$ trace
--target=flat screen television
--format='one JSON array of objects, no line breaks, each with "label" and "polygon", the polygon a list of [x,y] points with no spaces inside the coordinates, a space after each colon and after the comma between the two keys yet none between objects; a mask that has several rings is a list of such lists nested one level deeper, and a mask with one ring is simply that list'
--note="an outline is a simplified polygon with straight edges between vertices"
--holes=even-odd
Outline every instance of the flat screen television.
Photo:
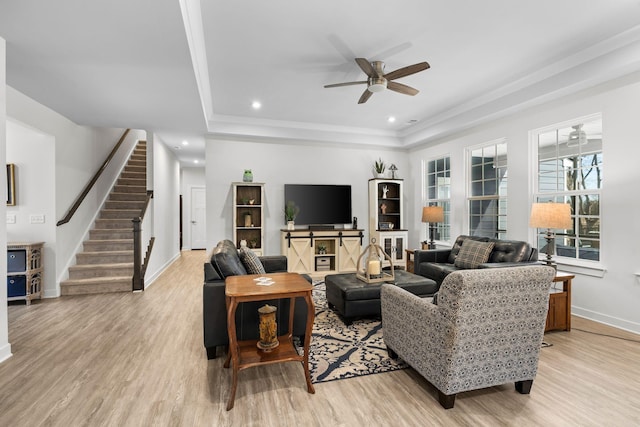
[{"label": "flat screen television", "polygon": [[296,225],[331,225],[352,223],[351,185],[328,185],[306,184],[285,184],[285,204],[292,200],[299,209],[299,212],[295,219]]}]

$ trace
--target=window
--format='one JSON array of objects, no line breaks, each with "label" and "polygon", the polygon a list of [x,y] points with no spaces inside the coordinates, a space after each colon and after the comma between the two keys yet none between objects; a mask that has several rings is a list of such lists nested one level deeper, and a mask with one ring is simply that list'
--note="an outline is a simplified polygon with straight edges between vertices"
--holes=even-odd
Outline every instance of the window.
[{"label": "window", "polygon": [[480,236],[502,239],[506,237],[507,225],[507,144],[503,139],[477,148],[470,149],[467,157],[469,169],[468,207],[469,211],[469,235]]},{"label": "window", "polygon": [[450,156],[430,160],[426,163],[424,188],[426,188],[426,193],[425,206],[442,206],[444,214],[444,222],[435,224],[435,240],[442,241],[451,241],[450,230],[450,182],[451,178],[450,171]]},{"label": "window", "polygon": [[[551,201],[570,204],[573,223],[572,230],[556,230],[555,251],[556,256],[583,260],[600,261],[600,202],[603,179],[602,132],[602,120],[600,115],[576,120],[566,125],[557,125],[550,129],[537,132],[536,137],[538,156],[538,176],[535,200],[539,202]],[[546,230],[538,230],[538,246],[542,252],[546,251],[546,242],[542,236]]]}]

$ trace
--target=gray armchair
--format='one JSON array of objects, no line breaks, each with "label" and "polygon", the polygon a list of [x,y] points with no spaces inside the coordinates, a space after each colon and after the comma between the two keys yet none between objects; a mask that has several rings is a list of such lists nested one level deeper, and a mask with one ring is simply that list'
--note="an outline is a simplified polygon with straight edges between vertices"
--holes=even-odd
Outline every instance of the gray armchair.
[{"label": "gray armchair", "polygon": [[447,409],[454,407],[456,393],[514,382],[516,390],[522,394],[528,394],[536,374],[548,307],[549,291],[555,273],[553,268],[544,266],[455,271],[448,275],[440,288],[437,305],[395,286],[383,285],[381,289],[381,305],[384,340],[391,357],[401,357],[437,389],[440,404]]}]

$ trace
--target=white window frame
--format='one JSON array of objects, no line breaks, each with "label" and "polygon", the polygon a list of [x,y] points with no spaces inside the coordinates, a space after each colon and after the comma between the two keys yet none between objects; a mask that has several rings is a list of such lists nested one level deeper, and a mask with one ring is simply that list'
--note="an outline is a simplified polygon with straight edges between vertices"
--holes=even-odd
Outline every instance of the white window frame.
[{"label": "white window frame", "polygon": [[[466,193],[466,202],[465,229],[469,235],[473,234],[471,229],[472,223],[471,203],[475,201],[488,200],[498,200],[498,211],[497,218],[503,217],[505,225],[503,229],[498,229],[496,238],[502,239],[506,238],[508,230],[507,220],[508,218],[508,190],[503,194],[498,194],[495,196],[472,196],[473,177],[472,170],[472,166],[473,152],[480,149],[484,149],[488,147],[495,147],[504,144],[505,148],[504,160],[499,166],[506,169],[506,184],[508,189],[508,171],[507,167],[508,151],[508,140],[504,137],[473,146],[467,147],[465,151],[465,171]],[[504,212],[500,213],[501,208]]]},{"label": "white window frame", "polygon": [[[434,239],[438,244],[451,245],[451,190],[451,154],[446,154],[423,160],[422,165],[422,206],[443,206],[444,210],[444,222],[436,224],[436,236],[440,236],[445,233],[445,229],[448,229],[449,239]],[[439,160],[448,161],[449,183],[448,182],[449,192],[448,197],[437,197],[430,200],[428,192],[429,184],[428,180],[429,170],[429,163],[441,161]],[[422,235],[426,236],[426,240],[429,240],[429,232],[427,224],[422,223]]]},{"label": "white window frame", "polygon": [[[602,113],[596,113],[556,123],[529,131],[530,164],[531,192],[530,199],[532,203],[541,198],[560,198],[590,194],[597,194],[600,201],[599,210],[600,226],[599,241],[599,260],[592,260],[562,256],[554,254],[553,259],[566,270],[601,277],[605,270],[603,262],[604,254],[602,250],[604,233],[603,226],[603,208],[602,199],[604,182],[600,189],[540,192],[539,187],[538,143],[539,135],[582,123],[600,120],[602,128],[602,137],[603,145],[600,151],[603,157],[603,171],[604,169],[604,125]],[[530,241],[534,242],[534,246],[538,246],[539,238],[538,230],[530,228]],[[574,214],[571,219],[576,223],[576,218]],[[579,239],[574,234],[572,238]],[[545,254],[539,254],[540,259]]]}]

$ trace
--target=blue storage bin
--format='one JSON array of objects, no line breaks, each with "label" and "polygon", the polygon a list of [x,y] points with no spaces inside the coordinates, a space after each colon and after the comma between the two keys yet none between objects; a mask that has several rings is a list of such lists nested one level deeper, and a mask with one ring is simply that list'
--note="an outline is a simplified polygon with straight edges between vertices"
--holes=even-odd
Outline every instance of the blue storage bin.
[{"label": "blue storage bin", "polygon": [[15,297],[26,296],[26,276],[11,276],[7,278],[7,298]]},{"label": "blue storage bin", "polygon": [[7,250],[7,272],[23,272],[27,270],[26,261],[26,250],[22,249],[16,250]]}]

